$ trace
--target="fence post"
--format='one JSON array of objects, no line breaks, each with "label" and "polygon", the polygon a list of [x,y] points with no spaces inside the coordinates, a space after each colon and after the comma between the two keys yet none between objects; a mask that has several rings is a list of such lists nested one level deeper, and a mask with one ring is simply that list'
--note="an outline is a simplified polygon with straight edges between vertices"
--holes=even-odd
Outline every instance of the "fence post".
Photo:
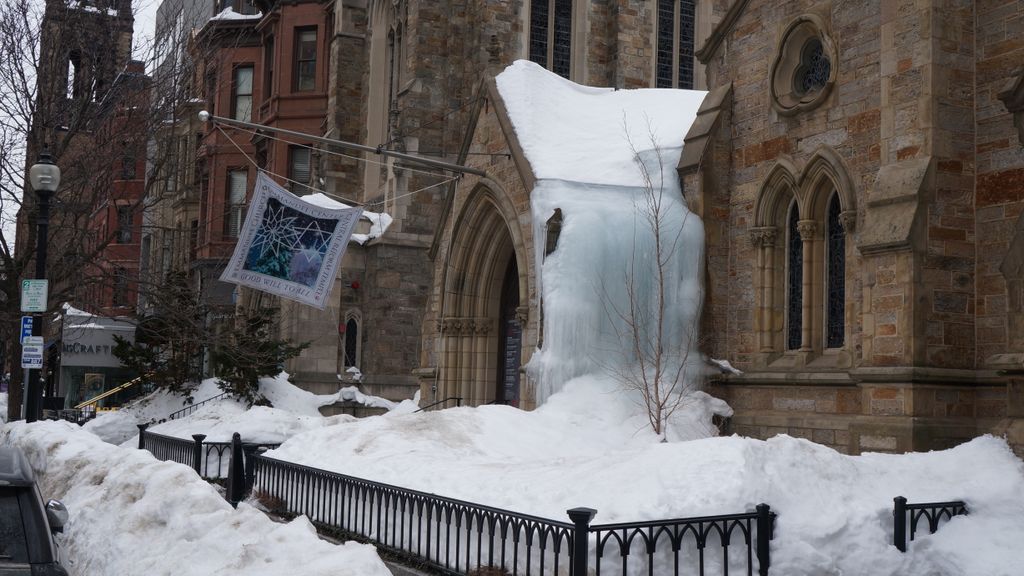
[{"label": "fence post", "polygon": [[900,496],[894,497],[894,527],[893,544],[902,552],[906,552],[907,548],[906,533],[906,514],[907,498]]},{"label": "fence post", "polygon": [[566,510],[574,526],[572,555],[570,559],[570,575],[575,576],[586,576],[588,570],[590,522],[598,512],[594,509],[583,507]]},{"label": "fence post", "polygon": [[760,576],[766,576],[769,574],[770,560],[770,542],[773,537],[773,520],[769,505],[762,503],[755,507],[757,514],[756,525],[757,525],[756,548],[756,554],[758,559]]},{"label": "fence post", "polygon": [[229,463],[227,494],[227,498],[233,507],[237,507],[238,503],[243,497],[245,479],[244,474],[243,449],[239,432],[235,432],[232,437],[231,446],[231,455]]},{"label": "fence post", "polygon": [[145,449],[145,439],[144,434],[149,425],[147,422],[142,424],[137,424],[137,428],[139,429],[139,436],[138,449],[141,450]]},{"label": "fence post", "polygon": [[194,434],[192,437],[194,441],[193,452],[193,468],[202,478],[203,443],[206,437],[204,434]]},{"label": "fence post", "polygon": [[247,497],[251,492],[253,488],[255,480],[255,458],[259,445],[246,443],[241,445],[244,455],[244,485],[242,497]]}]

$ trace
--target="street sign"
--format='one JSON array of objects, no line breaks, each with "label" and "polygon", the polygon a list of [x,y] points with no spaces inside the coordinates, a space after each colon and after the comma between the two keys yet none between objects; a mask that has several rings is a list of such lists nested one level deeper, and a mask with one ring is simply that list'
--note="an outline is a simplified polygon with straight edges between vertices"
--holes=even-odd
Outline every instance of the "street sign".
[{"label": "street sign", "polygon": [[22,347],[22,356],[21,367],[31,369],[41,369],[43,362],[44,344],[43,337],[39,336],[29,336],[24,339]]},{"label": "street sign", "polygon": [[21,342],[24,344],[26,337],[32,337],[33,323],[34,320],[32,316],[22,316],[21,321]]},{"label": "street sign", "polygon": [[27,279],[22,281],[21,302],[21,312],[45,312],[47,308],[48,281],[44,279]]}]

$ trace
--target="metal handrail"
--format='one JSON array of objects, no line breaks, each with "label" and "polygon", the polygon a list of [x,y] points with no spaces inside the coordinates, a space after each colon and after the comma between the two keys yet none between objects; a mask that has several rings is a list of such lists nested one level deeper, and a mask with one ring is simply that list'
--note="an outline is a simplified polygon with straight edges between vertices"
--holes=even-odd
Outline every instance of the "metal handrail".
[{"label": "metal handrail", "polygon": [[170,414],[165,420],[172,420],[178,417],[190,414],[206,403],[225,397],[229,392],[222,392],[222,393],[199,402],[190,404],[191,405],[185,407]]},{"label": "metal handrail", "polygon": [[447,402],[452,400],[456,400],[456,407],[460,407],[464,397],[447,397],[447,398],[440,400],[419,409],[413,412],[416,413],[421,412],[433,407]]},{"label": "metal handrail", "polygon": [[90,399],[76,405],[74,408],[79,410],[89,405],[94,404],[129,387],[139,383],[152,376],[152,373],[140,376],[122,384],[110,390],[104,392]]}]

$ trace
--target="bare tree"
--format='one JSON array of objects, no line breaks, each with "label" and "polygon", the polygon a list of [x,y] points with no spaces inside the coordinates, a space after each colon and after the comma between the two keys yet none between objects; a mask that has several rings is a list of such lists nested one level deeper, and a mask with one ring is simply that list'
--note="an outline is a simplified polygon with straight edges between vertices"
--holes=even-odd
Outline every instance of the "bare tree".
[{"label": "bare tree", "polygon": [[[145,73],[145,62],[131,60],[131,17],[112,8],[99,8],[86,3],[40,2],[33,0],[0,0],[0,103],[0,211],[5,235],[0,236],[0,342],[7,343],[2,355],[12,376],[8,415],[13,419],[20,411],[22,386],[19,366],[20,279],[34,277],[37,215],[36,196],[26,181],[27,169],[45,149],[62,170],[61,184],[51,201],[47,266],[50,314],[68,300],[85,307],[102,308],[101,296],[123,279],[124,269],[116,264],[123,259],[123,223],[116,221],[122,213],[134,221],[141,212],[141,195],[127,193],[126,181],[142,182],[149,188],[161,185],[159,178],[145,178],[147,169],[155,175],[164,161],[148,144],[183,94],[170,86],[155,85]],[[149,98],[153,91],[166,96],[155,104]]]},{"label": "bare tree", "polygon": [[[624,273],[625,302],[609,298],[605,289],[603,302],[619,341],[628,349],[620,364],[606,364],[606,370],[627,390],[637,393],[652,431],[664,439],[669,419],[687,402],[687,393],[696,389],[702,370],[691,361],[698,339],[699,309],[682,325],[676,325],[677,316],[672,309],[680,305],[679,299],[690,299],[689,305],[700,308],[701,294],[679,294],[679,287],[671,286],[683,247],[685,226],[692,215],[685,209],[681,195],[675,198],[675,187],[668,186],[664,156],[651,133],[652,150],[641,153],[627,136],[643,185],[642,194],[633,202],[637,224],[633,229],[632,251]],[[646,237],[650,238],[651,246],[646,246]]]}]

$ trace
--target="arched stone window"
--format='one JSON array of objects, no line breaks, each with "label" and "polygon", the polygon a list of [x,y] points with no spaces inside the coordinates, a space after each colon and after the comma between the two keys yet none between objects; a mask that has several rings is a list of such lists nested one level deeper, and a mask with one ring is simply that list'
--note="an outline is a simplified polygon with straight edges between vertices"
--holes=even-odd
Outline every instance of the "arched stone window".
[{"label": "arched stone window", "polygon": [[775,361],[792,356],[779,366],[788,368],[812,359],[828,351],[845,349],[848,341],[846,315],[847,234],[852,232],[855,216],[851,186],[838,156],[824,148],[813,156],[803,171],[797,171],[791,161],[780,159],[765,181],[755,206],[755,225],[750,231],[757,258],[757,266],[754,281],[756,298],[755,329],[763,366],[770,367]]},{"label": "arched stone window", "polygon": [[678,88],[693,89],[695,10],[695,2],[691,0],[658,0],[656,61],[655,68],[655,88]]},{"label": "arched stone window", "polygon": [[539,64],[561,76],[569,78],[571,73],[573,17],[573,0],[531,0],[529,20],[529,60]]}]

